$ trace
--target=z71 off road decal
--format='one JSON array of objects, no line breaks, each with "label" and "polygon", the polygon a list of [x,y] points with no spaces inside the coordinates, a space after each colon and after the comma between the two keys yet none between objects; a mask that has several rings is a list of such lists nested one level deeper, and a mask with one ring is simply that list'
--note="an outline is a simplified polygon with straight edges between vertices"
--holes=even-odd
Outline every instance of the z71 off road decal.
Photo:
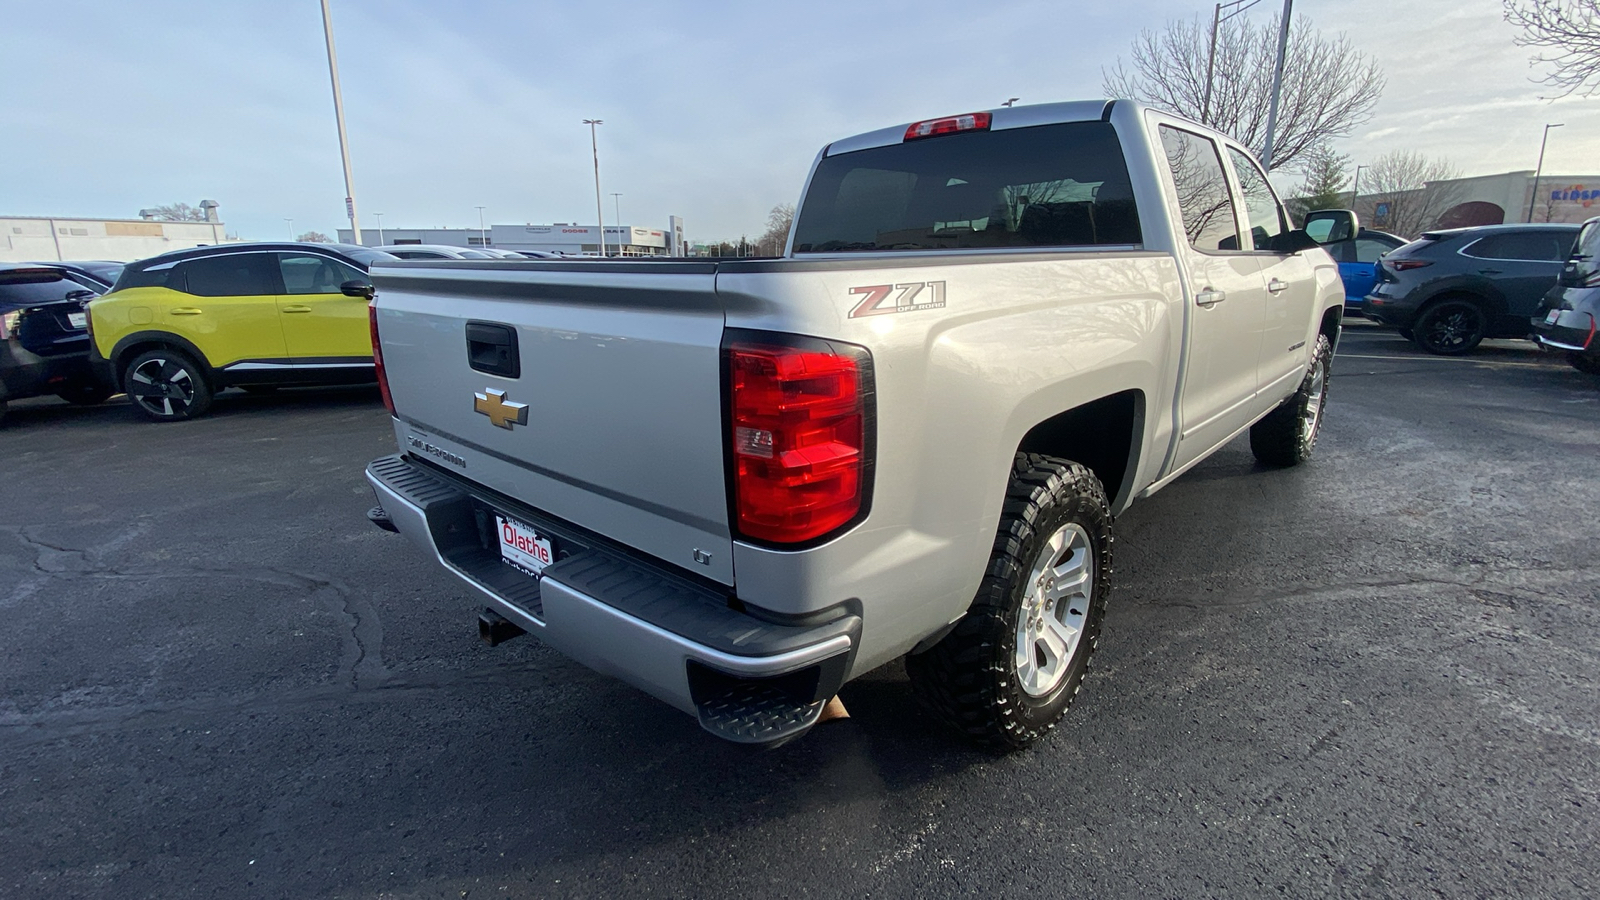
[{"label": "z71 off road decal", "polygon": [[848,318],[911,312],[945,307],[945,281],[927,282],[873,285],[849,288],[850,295],[866,295],[850,312]]}]

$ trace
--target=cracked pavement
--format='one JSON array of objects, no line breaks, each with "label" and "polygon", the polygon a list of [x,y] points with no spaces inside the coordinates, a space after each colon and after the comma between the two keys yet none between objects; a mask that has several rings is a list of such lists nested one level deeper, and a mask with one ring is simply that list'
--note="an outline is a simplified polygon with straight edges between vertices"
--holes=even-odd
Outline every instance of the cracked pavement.
[{"label": "cracked pavement", "polygon": [[1354,323],[1335,363],[1328,419],[1313,463],[1292,471],[1257,470],[1240,440],[1118,520],[1117,579],[1101,647],[1077,704],[1053,737],[1031,752],[999,758],[971,750],[914,709],[898,664],[851,683],[842,694],[853,716],[773,752],[751,752],[705,736],[691,719],[524,639],[493,650],[477,642],[472,599],[404,540],[369,526],[363,465],[394,447],[373,390],[222,394],[210,418],[166,427],[136,422],[121,402],[81,409],[46,400],[18,402],[0,433],[0,622],[0,897],[942,897],[947,896],[1593,896],[1600,891],[1600,527],[1600,383],[1515,342],[1495,342],[1465,361],[1425,357],[1391,334]]}]

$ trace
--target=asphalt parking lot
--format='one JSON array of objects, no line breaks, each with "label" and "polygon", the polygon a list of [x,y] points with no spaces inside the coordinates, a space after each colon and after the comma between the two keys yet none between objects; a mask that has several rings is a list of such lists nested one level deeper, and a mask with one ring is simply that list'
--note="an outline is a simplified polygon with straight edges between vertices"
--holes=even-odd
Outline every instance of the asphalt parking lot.
[{"label": "asphalt parking lot", "polygon": [[0,897],[36,897],[1097,896],[1594,896],[1600,892],[1600,469],[1600,383],[1518,342],[1493,342],[1467,360],[1427,357],[1386,331],[1353,324],[1336,360],[1327,422],[1313,463],[1292,471],[1259,470],[1240,440],[1119,520],[1118,585],[1084,694],[1056,734],[1036,750],[1000,759],[971,749],[915,709],[898,663],[846,687],[851,717],[775,751],[753,752],[716,741],[685,716],[525,639],[490,649],[476,639],[473,601],[403,539],[370,527],[363,465],[394,447],[375,389],[221,395],[210,418],[170,426],[136,422],[122,401],[85,409],[46,400],[19,402],[0,432],[0,649]]}]

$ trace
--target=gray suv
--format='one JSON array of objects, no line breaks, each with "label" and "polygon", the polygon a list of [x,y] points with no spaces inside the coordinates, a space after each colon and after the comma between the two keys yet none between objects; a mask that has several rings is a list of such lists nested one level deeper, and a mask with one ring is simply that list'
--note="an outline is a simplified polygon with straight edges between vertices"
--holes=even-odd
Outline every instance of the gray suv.
[{"label": "gray suv", "polygon": [[1529,321],[1544,294],[1553,287],[1580,228],[1566,223],[1488,226],[1426,232],[1419,239],[1389,253],[1379,262],[1376,285],[1362,303],[1365,316],[1393,327],[1424,350],[1445,356],[1469,353],[1485,338],[1520,338],[1530,335]]}]

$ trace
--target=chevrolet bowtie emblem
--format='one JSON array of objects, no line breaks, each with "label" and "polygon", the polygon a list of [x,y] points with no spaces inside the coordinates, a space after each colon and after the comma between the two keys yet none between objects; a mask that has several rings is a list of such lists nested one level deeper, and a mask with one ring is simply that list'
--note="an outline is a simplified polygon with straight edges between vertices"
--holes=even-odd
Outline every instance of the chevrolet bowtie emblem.
[{"label": "chevrolet bowtie emblem", "polygon": [[526,425],[528,414],[527,404],[507,402],[505,392],[487,388],[485,393],[475,393],[474,408],[476,412],[486,415],[495,426],[510,430],[517,424]]}]

